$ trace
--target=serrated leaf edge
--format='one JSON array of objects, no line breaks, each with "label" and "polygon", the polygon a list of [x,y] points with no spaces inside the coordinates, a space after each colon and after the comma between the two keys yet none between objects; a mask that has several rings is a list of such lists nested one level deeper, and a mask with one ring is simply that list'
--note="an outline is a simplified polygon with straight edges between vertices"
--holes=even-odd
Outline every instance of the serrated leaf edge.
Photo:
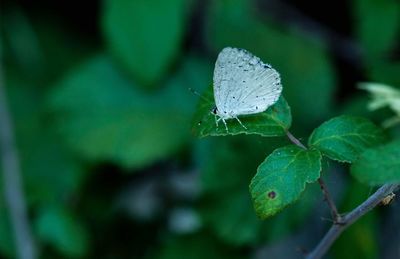
[{"label": "serrated leaf edge", "polygon": [[[307,184],[309,184],[313,183],[318,180],[312,181],[310,181],[306,180],[302,186],[302,187],[297,198],[291,202],[280,208],[273,214],[267,215],[261,215],[254,205],[254,200],[252,195],[253,204],[256,214],[259,218],[263,220],[273,216],[277,214],[289,206],[290,206],[299,200],[303,194],[306,188]],[[318,152],[319,156],[319,167],[318,171],[320,176],[322,169],[322,162],[321,164],[322,155],[320,150],[313,148],[312,149],[302,150],[300,150],[300,152],[305,151],[314,151]],[[286,148],[291,146],[298,147],[294,145],[287,145],[289,146],[281,147],[276,149],[269,155],[267,157],[257,168],[257,174],[260,167],[263,163],[267,162],[268,158],[273,154],[280,151],[280,149]],[[254,176],[251,181],[249,186],[249,190],[251,194],[251,192],[253,183],[255,176]],[[296,159],[294,159],[288,164],[290,164]],[[307,155],[307,159],[310,159],[309,155],[308,157]],[[286,168],[290,165],[288,165],[284,167]],[[296,156],[298,155],[297,153]]]}]

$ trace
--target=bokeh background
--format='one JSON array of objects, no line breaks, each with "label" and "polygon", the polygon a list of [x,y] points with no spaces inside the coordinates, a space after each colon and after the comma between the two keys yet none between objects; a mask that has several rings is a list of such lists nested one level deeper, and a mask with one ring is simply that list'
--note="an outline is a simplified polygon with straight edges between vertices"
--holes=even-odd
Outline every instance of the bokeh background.
[{"label": "bokeh background", "polygon": [[[1,71],[15,133],[30,224],[41,258],[297,258],[314,247],[331,224],[329,213],[317,185],[310,185],[300,201],[265,222],[258,219],[253,211],[248,185],[258,166],[273,149],[289,142],[283,138],[264,138],[257,136],[213,137],[198,139],[191,132],[191,122],[199,97],[190,92],[189,87],[201,92],[212,84],[213,64],[219,51],[226,46],[245,48],[273,66],[281,73],[285,97],[291,107],[293,118],[292,132],[304,141],[314,128],[334,115],[351,114],[366,116],[378,123],[390,116],[389,110],[367,111],[368,95],[357,88],[357,82],[374,81],[400,88],[400,3],[394,0],[308,1],[185,0],[19,1],[3,0],[1,4]],[[327,258],[400,258],[400,203],[396,201],[389,206],[376,209],[345,232],[331,249]],[[367,198],[373,189],[355,182],[348,173],[345,165],[325,163],[324,177],[342,212],[350,210]],[[6,183],[0,173],[0,258],[15,258],[14,236],[3,195]]]}]

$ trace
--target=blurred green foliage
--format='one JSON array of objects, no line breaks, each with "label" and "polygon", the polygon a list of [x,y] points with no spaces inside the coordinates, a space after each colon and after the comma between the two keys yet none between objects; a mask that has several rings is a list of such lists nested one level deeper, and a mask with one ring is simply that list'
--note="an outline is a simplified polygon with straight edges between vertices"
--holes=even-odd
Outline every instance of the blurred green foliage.
[{"label": "blurred green foliage", "polygon": [[188,13],[188,3],[191,1],[179,0],[166,1],[160,0],[137,0],[133,1],[127,0],[105,0],[102,12],[102,18],[101,22],[103,31],[111,52],[126,68],[133,75],[136,80],[145,85],[159,85],[160,81],[167,72],[170,66],[174,61],[180,50],[181,45]]},{"label": "blurred green foliage", "polygon": [[184,144],[188,142],[190,132],[188,127],[194,108],[194,102],[189,98],[186,86],[194,84],[201,86],[207,84],[211,74],[205,62],[198,58],[188,57],[179,69],[176,74],[166,81],[162,90],[151,94],[142,92],[131,82],[122,76],[106,56],[96,56],[66,77],[54,90],[49,96],[49,109],[59,115],[56,122],[69,144],[84,156],[92,159],[113,161],[126,167],[131,168],[143,167],[174,152]]},{"label": "blurred green foliage", "polygon": [[378,185],[386,183],[395,183],[400,181],[400,174],[397,169],[398,169],[398,159],[400,150],[399,149],[400,141],[396,140],[388,144],[380,146],[366,150],[356,162],[352,166],[351,171],[353,176],[357,178],[360,182],[369,184],[374,185]]},{"label": "blurred green foliage", "polygon": [[[305,137],[323,121],[338,113],[369,116],[378,124],[387,119],[387,111],[367,112],[367,98],[353,89],[358,80],[376,81],[400,88],[398,47],[400,7],[395,0],[352,0],[346,10],[340,10],[337,20],[347,11],[350,35],[342,35],[360,50],[361,56],[347,51],[359,66],[344,72],[342,67],[350,67],[332,50],[337,41],[323,37],[302,23],[271,15],[276,9],[262,8],[259,2],[242,0],[184,1],[105,0],[97,3],[64,2],[59,9],[45,1],[37,1],[35,8],[27,1],[5,1],[0,15],[2,70],[15,131],[32,228],[43,258],[130,258],[247,258],[259,255],[264,248],[266,252],[277,251],[282,255],[296,246],[310,250],[323,235],[321,217],[330,217],[317,185],[311,184],[299,201],[272,218],[262,221],[255,214],[248,186],[259,165],[274,149],[289,144],[287,139],[249,135],[196,138],[191,129],[192,122],[208,118],[202,127],[213,124],[215,119],[208,113],[213,101],[198,115],[195,111],[199,98],[190,92],[189,87],[203,94],[211,86],[213,65],[218,52],[225,46],[246,48],[278,70],[282,77],[284,99],[282,105],[291,111],[292,127],[296,134]],[[379,232],[379,222],[386,214],[373,213],[346,231],[331,251],[330,258],[378,258],[384,247],[379,245],[379,236],[391,234]],[[349,174],[340,172],[347,169],[344,165],[333,163],[323,167],[323,177],[339,179],[328,184],[343,211],[352,209],[367,197],[370,189],[355,182]],[[0,195],[0,256],[13,259],[15,253],[13,235],[4,198]],[[200,226],[181,233],[170,224],[173,208],[188,206],[200,219]],[[331,24],[316,20],[326,31],[334,31]],[[400,136],[398,126],[388,130],[389,136]],[[312,15],[312,8],[298,6],[308,15]],[[5,184],[0,173],[0,192]],[[139,213],[149,213],[146,219],[138,217]],[[208,130],[199,135],[217,135]],[[177,219],[180,224],[186,223],[186,217]],[[290,125],[291,118],[285,117],[285,125]],[[294,1],[287,1],[295,9]],[[278,249],[283,242],[285,249]]]}]

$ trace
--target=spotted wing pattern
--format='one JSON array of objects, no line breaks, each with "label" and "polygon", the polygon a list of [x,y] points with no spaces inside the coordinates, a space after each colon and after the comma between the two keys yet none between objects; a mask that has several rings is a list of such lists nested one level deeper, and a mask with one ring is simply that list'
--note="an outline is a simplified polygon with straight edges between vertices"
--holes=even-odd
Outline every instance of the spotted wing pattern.
[{"label": "spotted wing pattern", "polygon": [[257,57],[243,49],[227,47],[221,51],[217,59],[215,66],[213,82],[214,86],[214,97],[219,114],[225,119],[232,118],[242,115],[253,114],[265,111],[269,107],[277,101],[282,91],[282,87],[279,73],[269,65],[264,63]]}]

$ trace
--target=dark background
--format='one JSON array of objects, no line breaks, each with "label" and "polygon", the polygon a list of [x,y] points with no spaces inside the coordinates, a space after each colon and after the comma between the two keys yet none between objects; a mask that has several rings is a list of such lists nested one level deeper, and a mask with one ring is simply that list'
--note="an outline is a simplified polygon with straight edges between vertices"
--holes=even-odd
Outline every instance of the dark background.
[{"label": "dark background", "polygon": [[[367,111],[368,95],[356,87],[359,82],[374,81],[400,88],[400,53],[399,49],[400,8],[397,0],[308,1],[264,1],[107,0],[103,1],[1,1],[1,43],[2,71],[15,131],[31,225],[42,258],[298,258],[317,243],[330,225],[330,216],[318,187],[311,184],[300,201],[272,218],[264,221],[258,220],[252,208],[248,185],[261,161],[275,148],[288,142],[282,138],[265,138],[254,136],[218,137],[198,139],[191,134],[191,121],[198,99],[188,88],[201,92],[212,83],[213,64],[219,51],[226,46],[245,48],[276,68],[281,74],[285,97],[292,109],[294,134],[304,140],[317,125],[335,115],[350,114],[366,116],[378,123],[392,115],[389,110]],[[400,237],[399,205],[396,201],[387,207],[375,210],[346,231],[332,248],[328,258],[395,258],[399,257]],[[367,198],[373,189],[355,182],[348,174],[346,165],[325,163],[324,177],[342,212],[348,211]],[[15,250],[5,202],[0,198],[0,257],[14,258]],[[0,191],[7,184],[0,176]]]}]

